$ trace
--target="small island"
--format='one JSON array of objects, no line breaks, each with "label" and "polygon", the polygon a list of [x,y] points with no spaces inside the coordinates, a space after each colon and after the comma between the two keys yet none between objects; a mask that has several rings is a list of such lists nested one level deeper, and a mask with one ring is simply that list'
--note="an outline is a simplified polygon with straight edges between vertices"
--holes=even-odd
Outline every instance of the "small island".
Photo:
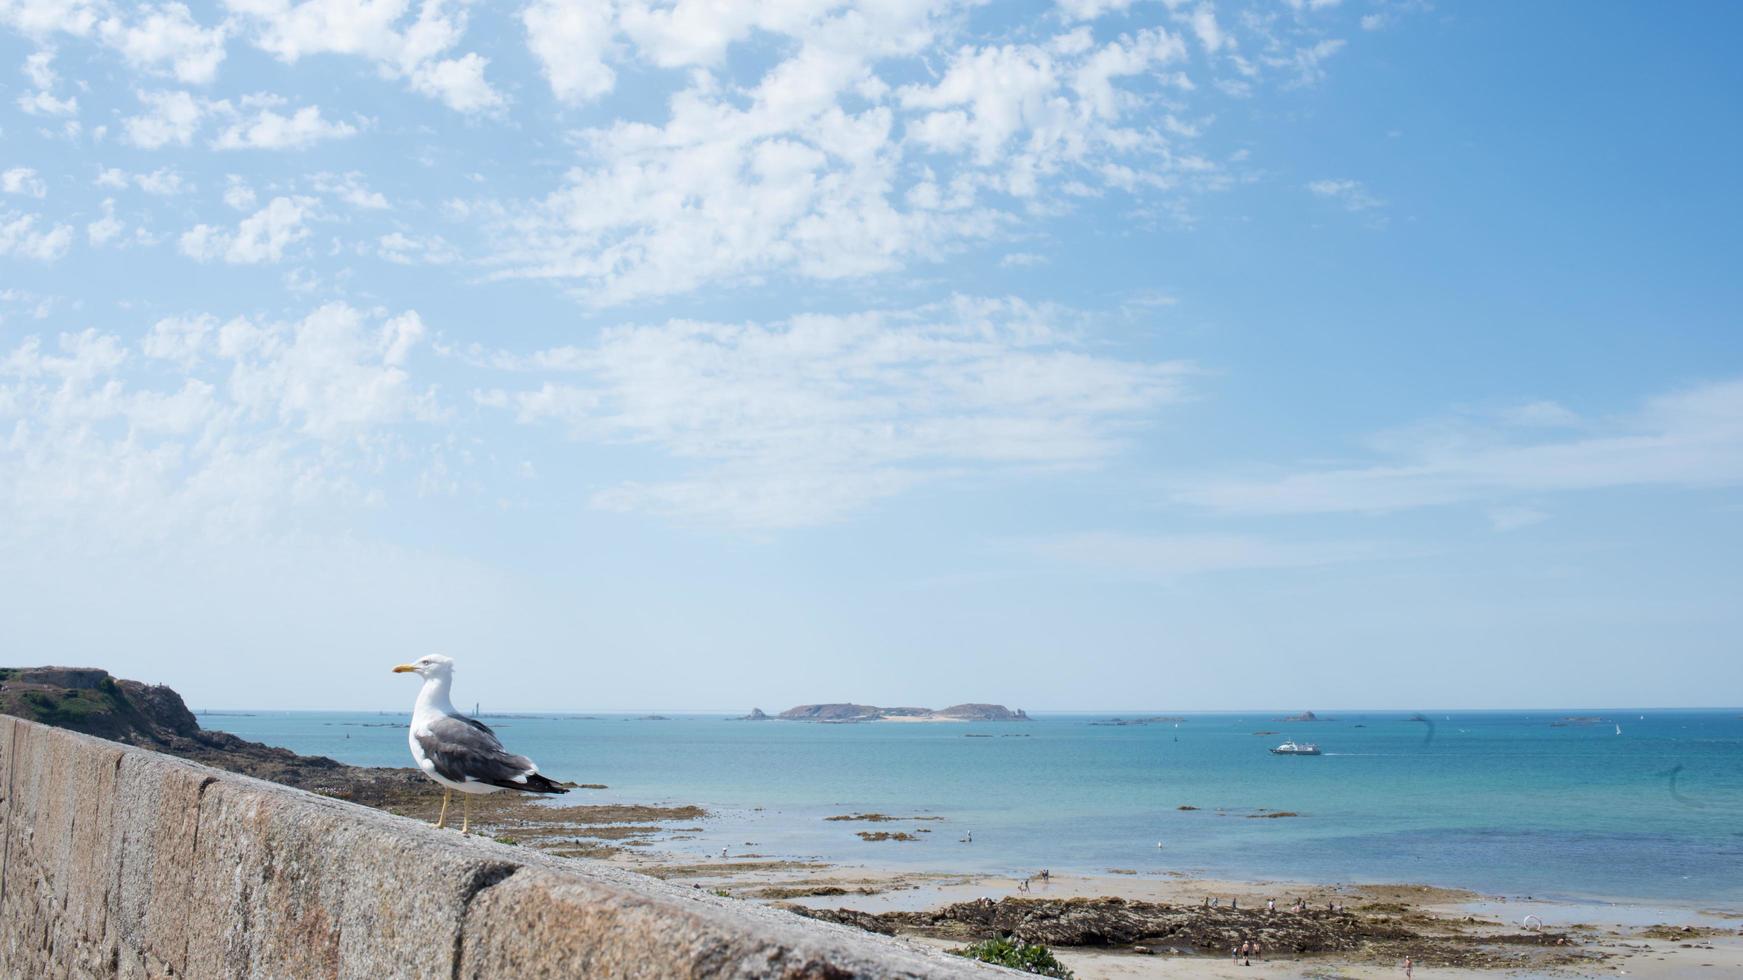
[{"label": "small island", "polygon": [[935,710],[921,707],[894,707],[888,708],[850,703],[801,704],[781,713],[777,717],[784,720],[830,723],[889,722],[1030,721],[1023,709],[1010,709],[1002,705],[983,703],[966,703]]}]

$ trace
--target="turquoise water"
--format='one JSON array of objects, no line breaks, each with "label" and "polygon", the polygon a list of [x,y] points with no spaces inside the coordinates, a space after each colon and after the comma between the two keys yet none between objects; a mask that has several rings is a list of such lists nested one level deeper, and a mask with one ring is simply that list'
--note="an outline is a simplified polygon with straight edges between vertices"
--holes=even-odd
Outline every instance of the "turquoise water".
[{"label": "turquoise water", "polygon": [[[1236,878],[1426,882],[1512,895],[1646,899],[1708,904],[1743,902],[1743,717],[1736,711],[1614,711],[1577,712],[1607,719],[1602,725],[1551,726],[1569,712],[1436,713],[1427,721],[1404,714],[1346,714],[1312,723],[1288,723],[1260,714],[1191,714],[1178,724],[1113,727],[1091,724],[1108,716],[1044,715],[1029,723],[823,725],[688,715],[657,722],[621,716],[485,716],[511,749],[532,756],[553,778],[608,784],[608,791],[584,791],[588,801],[695,802],[714,812],[696,839],[671,845],[701,853],[731,852],[949,871],[1162,870]],[[409,765],[403,716],[362,713],[201,713],[201,725],[359,765]],[[873,825],[824,821],[825,816],[854,811],[943,816],[943,821],[878,824],[875,829],[931,829],[915,843],[861,842],[853,833]],[[1285,737],[1316,741],[1326,753],[1318,758],[1276,757],[1265,750]],[[1260,808],[1298,812],[1299,818],[1250,819]]]}]

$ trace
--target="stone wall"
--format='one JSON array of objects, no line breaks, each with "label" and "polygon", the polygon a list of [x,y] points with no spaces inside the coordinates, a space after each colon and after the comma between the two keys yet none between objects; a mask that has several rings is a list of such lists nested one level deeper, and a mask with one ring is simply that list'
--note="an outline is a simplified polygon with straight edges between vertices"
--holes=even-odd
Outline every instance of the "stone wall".
[{"label": "stone wall", "polygon": [[510,978],[556,977],[737,978],[962,978],[1016,975],[905,943],[669,884],[607,866],[565,860],[431,827],[382,812],[79,734],[0,715],[0,977]]}]

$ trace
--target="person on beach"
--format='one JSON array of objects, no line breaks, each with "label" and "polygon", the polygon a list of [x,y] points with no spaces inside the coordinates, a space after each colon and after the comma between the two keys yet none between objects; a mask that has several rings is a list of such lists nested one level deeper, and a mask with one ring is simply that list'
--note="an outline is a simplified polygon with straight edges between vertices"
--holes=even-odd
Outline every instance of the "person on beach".
[{"label": "person on beach", "polygon": [[1275,909],[1275,898],[1267,898],[1266,912],[1270,913],[1274,913]]},{"label": "person on beach", "polygon": [[1238,897],[1232,897],[1230,906],[1231,910],[1238,910]]},{"label": "person on beach", "polygon": [[1240,957],[1240,946],[1231,946],[1231,962],[1238,965]]},{"label": "person on beach", "polygon": [[1251,966],[1251,946],[1247,941],[1243,941],[1241,947],[1242,965],[1247,966]]},{"label": "person on beach", "polygon": [[1405,975],[1408,980],[1413,977],[1413,963],[1410,957],[1406,956],[1403,964]]},{"label": "person on beach", "polygon": [[1252,944],[1252,956],[1262,962],[1263,960],[1261,948],[1259,941],[1255,939]]}]

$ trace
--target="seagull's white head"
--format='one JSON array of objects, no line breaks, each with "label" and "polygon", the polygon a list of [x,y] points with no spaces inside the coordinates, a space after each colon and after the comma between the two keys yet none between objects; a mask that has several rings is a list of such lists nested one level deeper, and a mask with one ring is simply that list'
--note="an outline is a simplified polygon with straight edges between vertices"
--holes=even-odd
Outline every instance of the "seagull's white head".
[{"label": "seagull's white head", "polygon": [[423,657],[411,663],[398,665],[393,668],[394,673],[414,673],[426,678],[451,676],[454,660],[445,656],[433,654]]}]

